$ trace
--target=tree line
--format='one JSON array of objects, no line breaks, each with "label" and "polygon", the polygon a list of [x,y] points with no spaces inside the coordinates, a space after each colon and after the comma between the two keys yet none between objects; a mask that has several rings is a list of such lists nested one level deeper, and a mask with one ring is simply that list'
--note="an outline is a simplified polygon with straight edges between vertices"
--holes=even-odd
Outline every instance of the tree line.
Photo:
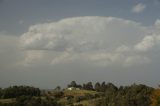
[{"label": "tree line", "polygon": [[88,83],[81,85],[75,83],[77,82],[73,81],[69,84],[68,88],[69,87],[80,87],[82,89],[89,90],[93,90],[99,92],[103,92],[104,96],[98,101],[95,102],[99,102],[98,106],[150,106],[151,102],[151,97],[152,93],[154,90],[154,88],[141,84],[137,85],[138,84],[133,84],[130,86],[122,86],[118,87],[111,83],[107,83],[107,84],[104,82],[101,83],[97,82],[93,87],[92,82],[88,82]]},{"label": "tree line", "polygon": [[3,89],[0,88],[0,96],[1,100],[10,99],[13,101],[11,102],[5,103],[1,103],[0,101],[0,106],[59,106],[55,100],[49,97],[42,98],[41,92],[42,91],[38,88],[27,86],[13,86],[11,87],[10,87]]},{"label": "tree line", "polygon": [[[72,81],[67,87],[73,87],[82,89],[86,90],[90,90],[98,92],[100,92],[101,95],[95,95],[94,97],[91,95],[84,95],[88,97],[78,97],[69,99],[67,100],[73,101],[70,99],[76,99],[77,102],[81,102],[85,98],[87,98],[88,102],[90,100],[94,100],[95,98],[95,101],[92,101],[92,104],[93,102],[95,106],[150,106],[152,103],[151,99],[152,95],[155,90],[154,88],[141,84],[133,84],[129,86],[115,86],[114,84],[110,83],[106,83],[104,82],[100,83],[98,82],[93,85],[92,82],[85,83],[81,85],[82,84],[77,84],[76,81]],[[11,87],[10,87],[2,89],[0,87],[0,98],[2,99],[15,98],[15,102],[14,102],[11,104],[4,104],[0,102],[0,106],[63,106],[63,105],[58,103],[59,100],[63,98],[65,98],[64,91],[64,89],[63,91],[59,85],[56,89],[60,90],[58,91],[60,92],[55,91],[54,95],[52,94],[51,93],[52,97],[46,94],[42,94],[40,89],[38,88],[27,86],[13,86]],[[160,105],[160,95],[153,98],[156,99],[157,99],[156,106]],[[71,101],[70,104],[73,104]],[[99,99],[96,100],[96,98],[97,98]],[[81,105],[79,106],[84,106],[82,105]]]},{"label": "tree line", "polygon": [[40,96],[41,91],[40,90],[39,88],[36,88],[28,86],[11,86],[13,87],[9,87],[4,89],[0,89],[0,98],[4,99],[9,98],[13,98],[25,95],[26,96]]}]

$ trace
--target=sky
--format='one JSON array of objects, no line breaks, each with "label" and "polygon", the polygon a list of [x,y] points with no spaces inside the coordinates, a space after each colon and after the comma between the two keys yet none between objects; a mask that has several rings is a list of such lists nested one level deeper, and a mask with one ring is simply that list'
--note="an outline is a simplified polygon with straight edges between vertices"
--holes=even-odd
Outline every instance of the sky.
[{"label": "sky", "polygon": [[159,12],[160,8],[160,0],[0,0],[0,86],[2,88],[15,85],[27,85],[39,87],[45,89],[52,89],[59,85],[64,87],[69,83],[74,80],[78,83],[82,84],[90,81],[95,82],[103,82],[101,81],[111,82],[117,85],[129,85],[134,83],[145,84],[149,86],[156,87],[160,84],[159,72],[160,66],[160,16]]}]

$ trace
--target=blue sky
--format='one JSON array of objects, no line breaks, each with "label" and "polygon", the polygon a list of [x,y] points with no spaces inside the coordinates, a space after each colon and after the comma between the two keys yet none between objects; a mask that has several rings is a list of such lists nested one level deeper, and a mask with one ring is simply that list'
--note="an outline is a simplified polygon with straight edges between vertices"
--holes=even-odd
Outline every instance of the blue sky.
[{"label": "blue sky", "polygon": [[53,88],[59,85],[64,87],[68,83],[73,80],[77,81],[78,83],[82,83],[90,81],[97,82],[97,81],[102,82],[102,81],[111,82],[117,85],[129,85],[133,83],[143,83],[155,87],[159,85],[160,65],[159,67],[160,59],[159,52],[160,54],[160,1],[158,0],[0,0],[0,87],[6,87],[12,85],[31,85],[43,88]]}]

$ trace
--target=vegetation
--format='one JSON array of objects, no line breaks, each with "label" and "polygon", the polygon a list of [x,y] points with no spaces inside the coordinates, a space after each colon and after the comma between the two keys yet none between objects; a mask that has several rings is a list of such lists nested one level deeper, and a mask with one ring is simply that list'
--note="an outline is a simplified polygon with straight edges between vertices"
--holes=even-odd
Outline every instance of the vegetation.
[{"label": "vegetation", "polygon": [[160,106],[160,89],[155,89],[152,94],[151,96],[151,100],[152,102],[151,106]]},{"label": "vegetation", "polygon": [[38,88],[31,87],[27,86],[17,86],[9,87],[4,89],[0,89],[0,106],[94,106],[144,106],[160,106],[160,89],[155,89],[151,87],[149,87],[145,85],[139,84],[135,84],[128,86],[122,86],[118,87],[111,83],[107,83],[107,85],[105,82],[99,83],[100,82],[95,83],[94,88],[91,81],[82,85],[78,84],[74,81],[67,85],[69,86],[67,87],[78,88],[80,89],[74,89],[70,90],[66,88],[67,89],[61,89],[61,87],[57,86],[54,90],[50,91],[45,91]]},{"label": "vegetation", "polygon": [[40,90],[41,89],[32,87],[26,86],[12,86],[14,87],[9,87],[2,90],[1,88],[0,92],[1,98],[5,99],[6,98],[13,98],[25,95],[26,96],[40,96]]}]

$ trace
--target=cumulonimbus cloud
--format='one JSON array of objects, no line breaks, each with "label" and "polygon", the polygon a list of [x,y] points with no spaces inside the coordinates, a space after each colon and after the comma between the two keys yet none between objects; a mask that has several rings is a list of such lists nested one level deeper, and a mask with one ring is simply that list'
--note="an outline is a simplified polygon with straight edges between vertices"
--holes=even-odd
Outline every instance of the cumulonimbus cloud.
[{"label": "cumulonimbus cloud", "polygon": [[[153,36],[145,36],[151,33],[149,28],[141,25],[141,24],[136,22],[119,18],[111,17],[89,16],[84,17],[79,17],[63,19],[59,21],[50,23],[39,24],[31,26],[28,31],[21,36],[20,41],[23,49],[30,50],[37,50],[50,51],[56,54],[51,61],[52,64],[70,61],[74,61],[74,59],[89,61],[92,63],[101,63],[105,65],[113,63],[114,64],[134,64],[134,61],[137,62],[138,58],[142,58],[139,63],[147,63],[142,61],[150,61],[148,56],[139,52],[145,52],[149,49],[153,48],[155,44],[158,44],[159,40],[155,40],[160,37],[157,34]],[[156,28],[158,25],[156,23]]]},{"label": "cumulonimbus cloud", "polygon": [[128,44],[133,43],[139,39],[137,38],[141,38],[142,33],[144,33],[144,28],[139,25],[139,24],[132,21],[117,18],[111,17],[78,17],[76,18],[70,18],[61,20],[57,22],[41,24],[35,25],[30,27],[28,31],[29,32],[24,33],[21,38],[22,46],[27,49],[47,50],[62,51],[68,50],[80,51],[84,52],[88,50],[92,50],[100,48],[102,49],[102,48],[106,49],[110,46],[117,46],[121,44],[121,43]]}]

